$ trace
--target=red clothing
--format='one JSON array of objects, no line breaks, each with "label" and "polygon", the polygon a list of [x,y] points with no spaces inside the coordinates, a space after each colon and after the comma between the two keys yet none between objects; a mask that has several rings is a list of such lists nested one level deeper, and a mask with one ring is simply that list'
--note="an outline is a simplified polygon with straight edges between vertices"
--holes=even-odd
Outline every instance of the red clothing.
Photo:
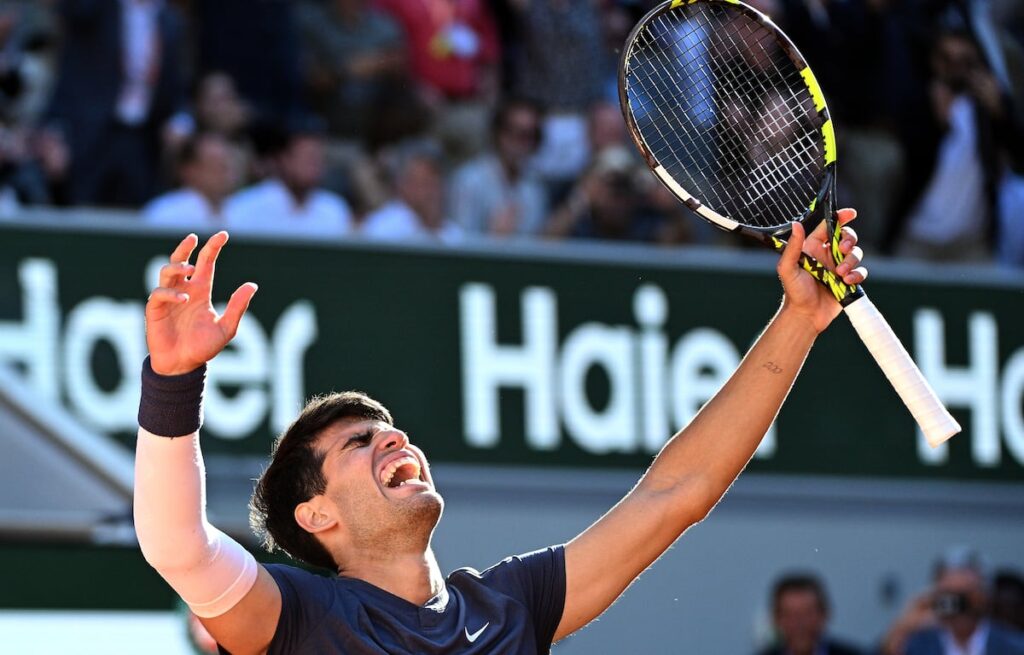
[{"label": "red clothing", "polygon": [[472,97],[479,91],[482,71],[489,64],[498,60],[500,48],[496,26],[483,0],[376,0],[376,6],[390,15],[402,26],[407,39],[411,70],[414,78],[452,99]]}]

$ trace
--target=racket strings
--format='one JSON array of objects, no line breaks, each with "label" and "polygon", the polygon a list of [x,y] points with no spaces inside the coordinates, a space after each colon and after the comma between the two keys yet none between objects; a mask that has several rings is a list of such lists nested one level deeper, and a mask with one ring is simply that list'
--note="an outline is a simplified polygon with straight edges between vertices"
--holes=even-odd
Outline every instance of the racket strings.
[{"label": "racket strings", "polygon": [[[719,81],[723,80],[734,87],[737,94],[750,95],[755,94],[754,81],[763,93],[768,93],[769,87],[760,82],[759,78],[750,76],[745,80],[737,78],[730,67],[713,66],[716,77]],[[754,135],[762,139],[769,138],[772,132],[777,132],[784,128],[784,124],[790,122],[785,120],[785,116],[780,115],[773,118],[770,123],[763,123],[757,127],[760,134]],[[735,153],[742,152],[746,147],[746,143],[733,135],[733,139],[726,139],[722,145],[729,146],[729,150],[733,151],[733,155],[727,158],[720,156],[724,153],[719,152],[718,163],[731,161],[736,162],[742,162],[742,157],[737,157]],[[770,171],[761,175],[767,180],[774,178],[773,183],[766,186],[762,180],[760,186],[772,189],[779,186],[780,176],[774,171]],[[734,164],[732,171],[727,168],[720,173],[720,179],[738,179],[736,167]],[[746,36],[748,44],[752,41],[750,37],[754,31],[751,27],[757,23],[749,21],[740,27],[748,32]],[[731,51],[728,58],[734,57],[741,54],[735,40],[730,40]],[[761,162],[760,167],[779,161],[778,156]],[[763,53],[770,54],[761,41],[755,42]],[[674,46],[678,51],[678,43],[684,39],[686,35],[675,38]],[[735,184],[728,190],[732,193],[743,192]],[[800,206],[795,204],[792,207],[794,215],[798,215]],[[720,57],[707,59],[713,63],[728,57]],[[754,186],[758,186],[759,180],[757,175],[752,179]],[[663,18],[661,27],[663,32],[667,29]],[[662,56],[659,61],[663,65],[667,63]],[[783,88],[792,88],[792,84],[786,84]],[[769,32],[766,38],[774,40]],[[766,32],[762,29],[762,38]],[[707,95],[698,91],[698,95]],[[709,164],[705,157],[704,164]],[[777,81],[774,86],[780,86]]]},{"label": "racket strings", "polygon": [[630,51],[626,71],[627,92],[636,127],[653,155],[679,184],[706,205],[744,224],[767,228],[783,226],[802,215],[820,187],[823,170],[820,122],[798,68],[781,52],[774,33],[751,18],[713,6],[697,5],[661,14],[641,31]]},{"label": "racket strings", "polygon": [[[732,168],[726,166],[719,174],[719,179],[731,179],[736,181],[727,191],[732,195],[745,192],[752,203],[760,197],[777,190],[786,180],[778,168],[787,161],[785,157],[771,156],[758,163],[756,169],[748,176],[748,190],[740,189],[740,169],[743,165],[743,152],[748,146],[748,141],[759,142],[769,141],[774,135],[789,129],[793,119],[790,112],[785,112],[782,106],[783,111],[777,114],[770,110],[762,115],[762,120],[754,123],[756,130],[751,139],[742,137],[734,132],[728,142],[731,156],[726,159],[719,157],[719,165],[724,161],[732,163]],[[792,89],[792,83],[774,80],[771,88],[756,76],[738,77],[732,65],[718,65],[720,61],[734,61],[743,56],[740,44],[730,37],[726,54],[708,58],[716,77],[737,96],[744,97],[756,96],[759,89],[765,102],[771,100],[771,93],[777,88]],[[758,35],[752,27],[758,24],[748,21],[739,27],[747,33],[741,35],[746,45],[755,44],[767,58],[774,55],[764,47],[763,41],[766,37],[773,46],[774,38],[764,30]],[[790,198],[790,215],[799,215],[801,207]],[[761,193],[751,197],[749,188],[759,188]],[[729,37],[729,31],[725,30],[718,33]],[[769,72],[778,72],[773,68]]]}]

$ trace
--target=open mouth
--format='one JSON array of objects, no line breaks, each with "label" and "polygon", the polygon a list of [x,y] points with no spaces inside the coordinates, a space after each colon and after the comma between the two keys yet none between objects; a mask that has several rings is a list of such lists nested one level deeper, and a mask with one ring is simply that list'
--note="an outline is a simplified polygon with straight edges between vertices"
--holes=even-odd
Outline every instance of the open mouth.
[{"label": "open mouth", "polygon": [[408,482],[423,482],[420,463],[413,456],[405,455],[389,462],[381,471],[379,475],[379,479],[382,485],[389,488],[400,488]]}]

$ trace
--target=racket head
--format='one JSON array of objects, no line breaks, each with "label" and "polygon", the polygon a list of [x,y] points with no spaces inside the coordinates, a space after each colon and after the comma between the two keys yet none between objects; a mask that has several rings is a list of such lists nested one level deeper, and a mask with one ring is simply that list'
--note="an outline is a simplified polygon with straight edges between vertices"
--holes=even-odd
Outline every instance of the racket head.
[{"label": "racket head", "polygon": [[620,104],[630,135],[655,175],[676,197],[699,216],[724,230],[742,233],[780,249],[796,220],[811,229],[827,217],[830,235],[834,234],[835,134],[821,87],[798,49],[768,17],[738,0],[666,0],[646,14],[631,31],[623,50],[619,70]]}]

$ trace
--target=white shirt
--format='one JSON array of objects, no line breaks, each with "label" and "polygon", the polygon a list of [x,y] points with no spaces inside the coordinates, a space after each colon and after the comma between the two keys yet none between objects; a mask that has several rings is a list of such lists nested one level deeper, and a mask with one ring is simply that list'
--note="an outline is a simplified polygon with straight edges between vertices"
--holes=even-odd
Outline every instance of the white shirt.
[{"label": "white shirt", "polygon": [[990,629],[990,624],[986,621],[982,621],[971,636],[965,648],[961,649],[952,635],[948,630],[941,631],[941,638],[944,655],[986,655],[986,645]]},{"label": "white shirt", "polygon": [[212,204],[196,190],[187,187],[164,194],[154,199],[144,207],[142,211],[145,222],[151,225],[163,226],[186,227],[207,231],[218,229],[224,225],[224,215],[215,210]]},{"label": "white shirt", "polygon": [[316,236],[329,236],[346,234],[352,230],[351,210],[343,198],[329,191],[317,189],[310,193],[303,204],[299,205],[281,181],[270,179],[238,192],[229,198],[225,207],[225,214],[228,227],[238,232]]},{"label": "white shirt", "polygon": [[454,172],[450,191],[451,217],[468,233],[489,234],[493,227],[490,223],[497,212],[510,204],[515,206],[517,220],[516,235],[534,235],[541,231],[547,218],[547,199],[543,185],[531,174],[525,171],[514,184],[508,180],[497,157],[493,155],[484,155],[462,166]]},{"label": "white shirt", "polygon": [[400,200],[392,200],[368,215],[360,228],[361,234],[370,240],[387,241],[408,241],[436,239],[446,244],[452,244],[462,240],[463,233],[460,227],[449,221],[445,221],[439,231],[433,232],[424,227],[415,212],[406,204]]},{"label": "white shirt", "polygon": [[932,177],[908,221],[908,234],[916,240],[933,245],[949,245],[964,237],[977,237],[985,228],[988,203],[985,194],[985,177],[979,154],[975,121],[975,107],[967,96],[962,95],[955,98],[950,108],[949,130],[942,140]]},{"label": "white shirt", "polygon": [[122,58],[124,77],[117,105],[117,117],[127,125],[138,125],[144,122],[148,115],[160,64],[160,40],[158,26],[158,14],[162,5],[162,0],[121,0],[122,24]]}]

